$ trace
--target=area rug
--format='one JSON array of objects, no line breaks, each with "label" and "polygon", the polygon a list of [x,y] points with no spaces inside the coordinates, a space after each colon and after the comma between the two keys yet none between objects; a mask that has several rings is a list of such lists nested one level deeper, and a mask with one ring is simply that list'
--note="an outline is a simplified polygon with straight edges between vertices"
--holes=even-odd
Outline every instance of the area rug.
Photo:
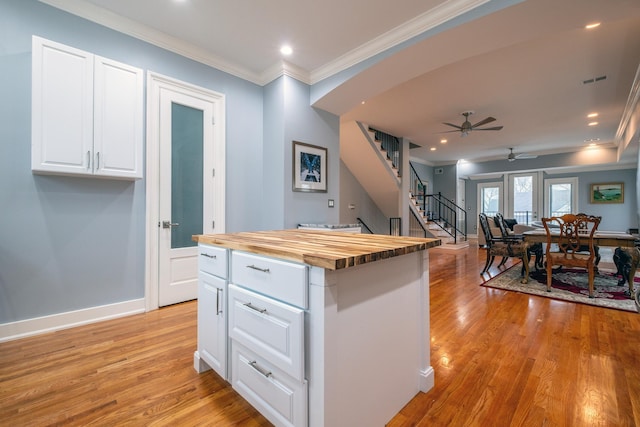
[{"label": "area rug", "polygon": [[[636,312],[635,301],[628,296],[628,283],[618,287],[618,278],[614,272],[600,270],[594,281],[595,288],[594,293],[595,298],[588,298],[588,275],[585,270],[577,269],[563,268],[561,272],[554,273],[551,292],[546,291],[546,270],[530,271],[529,283],[525,284],[520,283],[520,276],[521,266],[517,264],[508,270],[494,278],[482,284],[484,286],[536,295],[556,299],[598,306],[628,311]],[[634,286],[636,290],[640,283],[640,278],[636,277]]]}]

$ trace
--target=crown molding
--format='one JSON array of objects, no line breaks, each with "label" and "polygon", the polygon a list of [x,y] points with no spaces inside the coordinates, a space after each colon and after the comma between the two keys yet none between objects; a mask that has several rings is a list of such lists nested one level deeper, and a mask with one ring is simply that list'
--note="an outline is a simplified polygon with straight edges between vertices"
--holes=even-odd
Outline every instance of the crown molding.
[{"label": "crown molding", "polygon": [[263,86],[282,76],[288,76],[308,85],[310,85],[310,80],[309,73],[304,69],[286,61],[282,60],[266,70],[261,75],[260,84]]},{"label": "crown molding", "polygon": [[620,156],[624,151],[632,142],[633,137],[637,133],[640,126],[640,66],[639,66],[636,73],[630,92],[618,129],[616,133],[615,140],[618,144],[618,152]]},{"label": "crown molding", "polygon": [[311,71],[310,76],[311,85],[353,66],[423,33],[490,1],[491,0],[449,0],[428,11],[361,45],[323,66]]},{"label": "crown molding", "polygon": [[80,17],[127,35],[136,38],[185,57],[256,84],[262,85],[263,77],[251,71],[218,57],[203,49],[127,18],[87,2],[79,0],[39,0],[40,2]]},{"label": "crown molding", "polygon": [[284,61],[276,64],[259,74],[230,62],[194,45],[82,0],[38,0],[43,3],[133,37],[256,84],[263,86],[281,76],[286,75],[310,85],[322,80],[387,50],[422,33],[486,3],[491,0],[449,0],[434,8],[341,56],[335,60],[311,72]]}]

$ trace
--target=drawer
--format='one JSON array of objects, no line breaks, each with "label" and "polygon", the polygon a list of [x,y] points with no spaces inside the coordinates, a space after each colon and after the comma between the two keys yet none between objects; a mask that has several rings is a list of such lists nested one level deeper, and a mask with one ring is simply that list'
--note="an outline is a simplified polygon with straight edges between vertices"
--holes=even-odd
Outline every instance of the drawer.
[{"label": "drawer", "polygon": [[293,426],[298,427],[307,426],[308,420],[307,381],[296,381],[280,371],[265,360],[236,342],[232,342],[232,375],[231,382],[234,389],[271,422],[278,426]]},{"label": "drawer", "polygon": [[305,265],[282,261],[241,252],[233,251],[231,265],[231,282],[249,288],[257,292],[302,308],[307,308],[307,269]]},{"label": "drawer", "polygon": [[304,311],[298,308],[277,301],[243,288],[233,285],[229,285],[229,299],[228,303],[229,313],[229,337],[253,351],[287,374],[300,381],[304,379]]},{"label": "drawer", "polygon": [[222,278],[228,278],[227,269],[227,260],[228,258],[226,249],[218,247],[200,244],[198,248],[198,266],[199,270]]}]

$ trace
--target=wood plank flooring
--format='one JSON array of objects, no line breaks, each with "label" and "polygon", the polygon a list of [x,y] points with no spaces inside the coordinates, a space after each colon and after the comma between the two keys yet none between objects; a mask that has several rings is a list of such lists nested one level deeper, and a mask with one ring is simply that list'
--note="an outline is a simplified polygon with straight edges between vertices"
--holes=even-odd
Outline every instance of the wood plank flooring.
[{"label": "wood plank flooring", "polygon": [[[415,426],[640,426],[640,315],[481,287],[484,252],[473,245],[466,250],[430,249],[431,305],[431,363],[435,371],[435,387],[427,393],[420,393],[388,423],[390,427]],[[197,375],[193,368],[193,352],[196,346],[196,303],[188,302],[147,313],[0,344],[0,426],[266,426],[271,425],[212,371]],[[488,275],[498,274],[500,270],[493,266]]]}]

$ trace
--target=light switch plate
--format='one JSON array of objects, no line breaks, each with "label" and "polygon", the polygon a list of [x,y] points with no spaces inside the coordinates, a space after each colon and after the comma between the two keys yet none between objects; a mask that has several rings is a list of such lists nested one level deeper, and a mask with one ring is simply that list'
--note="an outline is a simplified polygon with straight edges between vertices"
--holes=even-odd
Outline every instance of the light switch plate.
[{"label": "light switch plate", "polygon": [[328,207],[333,208],[334,206],[334,201],[333,199],[329,199],[328,202]]}]

